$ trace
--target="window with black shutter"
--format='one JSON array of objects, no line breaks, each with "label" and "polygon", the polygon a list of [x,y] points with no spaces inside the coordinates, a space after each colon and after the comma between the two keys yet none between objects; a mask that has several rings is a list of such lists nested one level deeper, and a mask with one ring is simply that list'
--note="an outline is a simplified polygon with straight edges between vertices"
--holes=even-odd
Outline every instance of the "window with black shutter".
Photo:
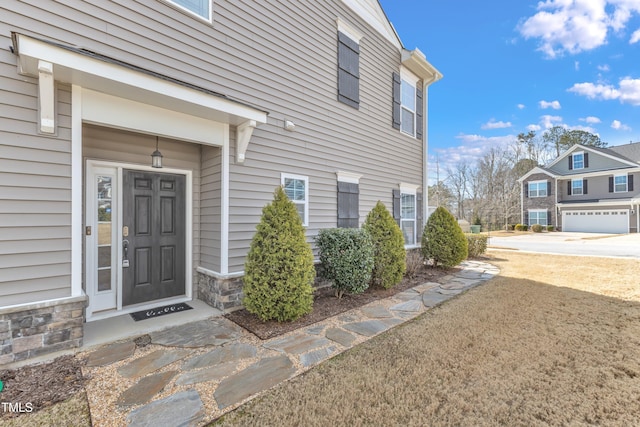
[{"label": "window with black shutter", "polygon": [[400,73],[392,72],[392,127],[418,139],[423,139],[424,131],[424,93],[420,86],[420,81],[415,77],[406,72],[404,78]]},{"label": "window with black shutter", "polygon": [[338,31],[338,101],[355,108],[359,108],[359,55],[360,51],[359,47],[359,43],[353,40],[348,36],[340,31]]},{"label": "window with black shutter", "polygon": [[337,227],[342,228],[359,228],[359,184],[347,182],[338,181],[338,195],[337,206],[338,210],[337,221]]}]

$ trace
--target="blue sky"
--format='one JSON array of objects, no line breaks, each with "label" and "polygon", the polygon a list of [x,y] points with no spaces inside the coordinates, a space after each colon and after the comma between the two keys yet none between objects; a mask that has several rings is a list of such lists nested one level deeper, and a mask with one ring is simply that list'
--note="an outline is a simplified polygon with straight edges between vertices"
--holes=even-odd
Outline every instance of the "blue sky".
[{"label": "blue sky", "polygon": [[548,0],[539,2],[526,0],[481,2],[474,0],[379,0],[407,49],[419,48],[445,77],[429,88],[429,135],[430,177],[434,177],[434,161],[437,154],[442,168],[461,161],[472,162],[494,145],[503,145],[514,140],[517,134],[533,130],[540,136],[547,128],[556,125],[593,132],[610,145],[640,142],[640,0]]}]

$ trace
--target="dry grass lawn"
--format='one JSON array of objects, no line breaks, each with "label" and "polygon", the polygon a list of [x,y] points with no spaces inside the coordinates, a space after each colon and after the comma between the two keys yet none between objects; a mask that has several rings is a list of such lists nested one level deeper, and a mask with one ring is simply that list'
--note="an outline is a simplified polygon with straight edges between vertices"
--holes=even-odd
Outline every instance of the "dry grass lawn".
[{"label": "dry grass lawn", "polygon": [[218,421],[219,425],[294,426],[402,426],[443,425],[485,426],[599,425],[627,426],[640,424],[640,263],[634,260],[571,257],[494,252],[491,261],[502,269],[501,276],[446,303],[413,321],[369,341],[276,388]]}]

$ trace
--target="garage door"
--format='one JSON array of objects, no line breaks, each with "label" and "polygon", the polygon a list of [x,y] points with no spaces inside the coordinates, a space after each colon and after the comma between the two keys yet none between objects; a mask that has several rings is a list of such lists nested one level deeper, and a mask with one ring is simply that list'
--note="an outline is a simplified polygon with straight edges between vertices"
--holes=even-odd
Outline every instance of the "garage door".
[{"label": "garage door", "polygon": [[599,210],[577,211],[564,211],[562,214],[562,231],[581,232],[606,233],[629,233],[629,210],[619,209],[617,210]]}]

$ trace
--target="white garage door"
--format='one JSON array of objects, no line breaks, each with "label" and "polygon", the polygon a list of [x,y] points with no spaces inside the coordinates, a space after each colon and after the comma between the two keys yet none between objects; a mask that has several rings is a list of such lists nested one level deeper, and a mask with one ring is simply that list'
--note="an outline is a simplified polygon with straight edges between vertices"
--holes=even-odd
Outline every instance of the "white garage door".
[{"label": "white garage door", "polygon": [[629,233],[629,210],[619,209],[614,210],[599,210],[577,211],[564,211],[562,214],[562,230],[570,232],[617,233]]}]

